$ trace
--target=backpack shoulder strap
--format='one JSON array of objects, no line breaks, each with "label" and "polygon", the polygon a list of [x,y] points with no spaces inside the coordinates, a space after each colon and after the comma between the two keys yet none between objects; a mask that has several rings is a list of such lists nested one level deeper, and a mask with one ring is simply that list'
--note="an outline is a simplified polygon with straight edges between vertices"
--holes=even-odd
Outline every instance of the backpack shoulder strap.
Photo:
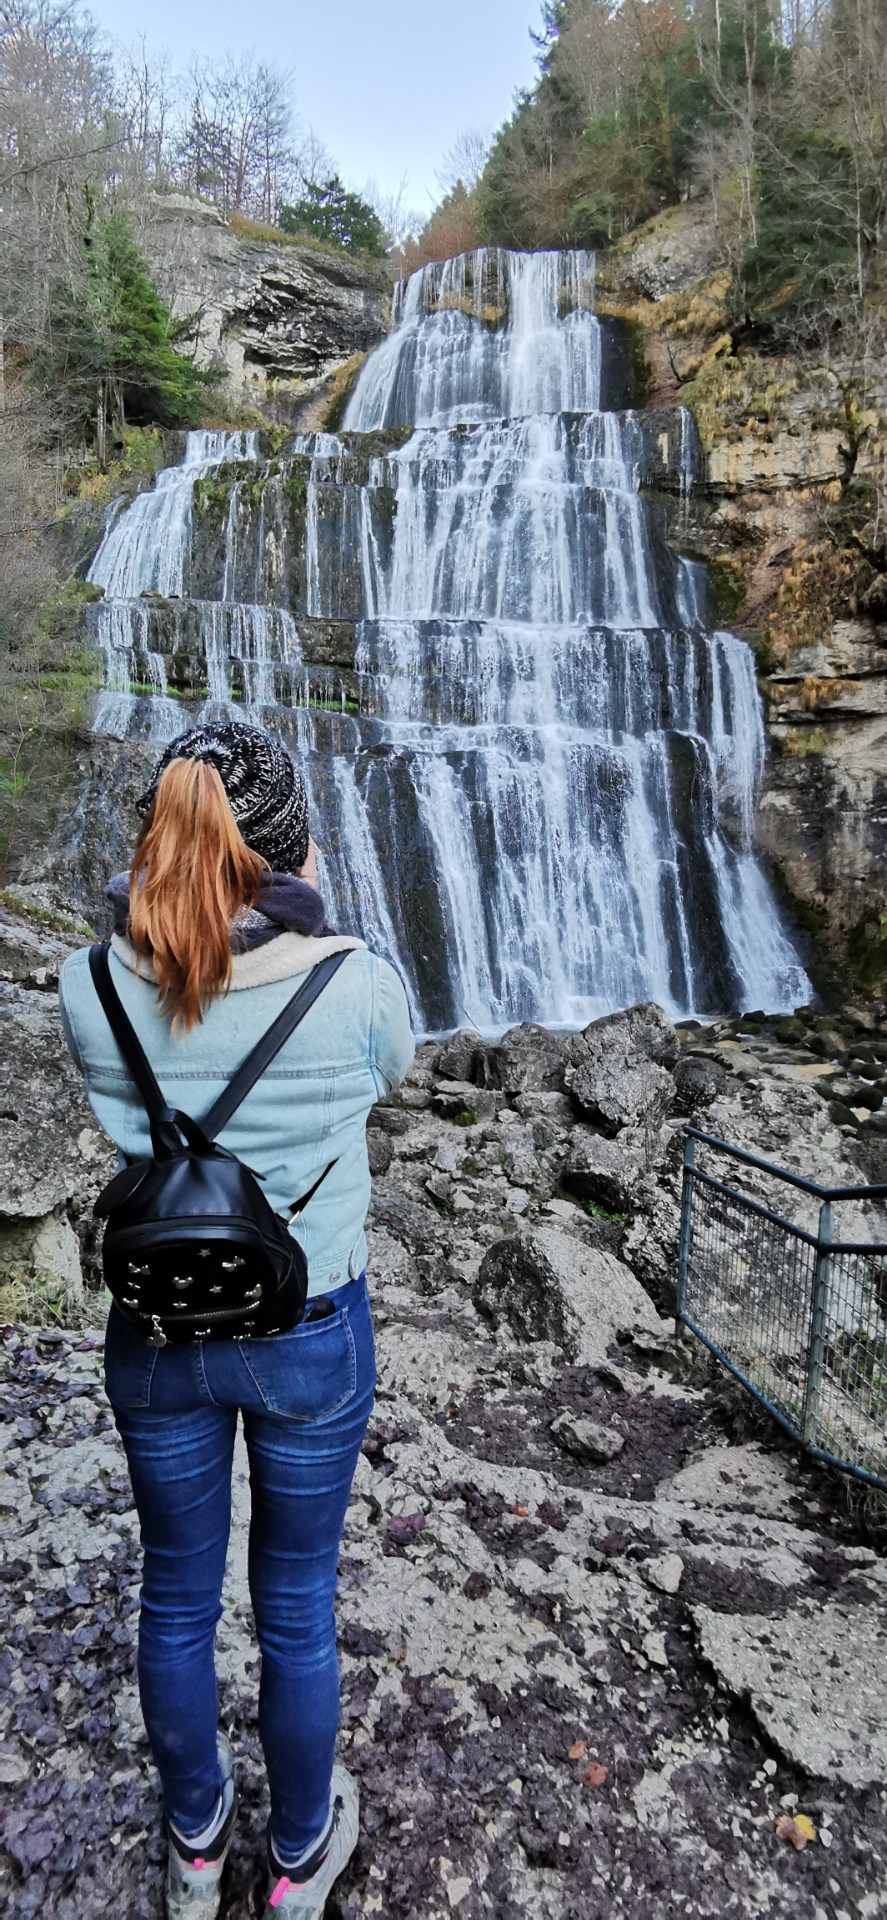
[{"label": "backpack shoulder strap", "polygon": [[89,951],[89,964],[93,983],[117,1044],[133,1078],[150,1120],[153,1124],[168,1125],[173,1121],[173,1114],[165,1099],[136,1032],[127,1015],[113,982],[109,960],[109,944],[104,942],[94,944]]},{"label": "backpack shoulder strap", "polygon": [[348,956],[348,951],[329,955],[313,969],[241,1065],[202,1123],[201,1132],[211,1142],[221,1133],[238,1107],[293,1033]]}]

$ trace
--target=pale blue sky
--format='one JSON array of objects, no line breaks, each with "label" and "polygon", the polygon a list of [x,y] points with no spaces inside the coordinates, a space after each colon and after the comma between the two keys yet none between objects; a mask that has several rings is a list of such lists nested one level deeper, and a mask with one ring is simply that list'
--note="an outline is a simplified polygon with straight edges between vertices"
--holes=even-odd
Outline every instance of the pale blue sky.
[{"label": "pale blue sky", "polygon": [[347,183],[357,188],[373,176],[384,191],[395,191],[406,174],[410,203],[427,211],[438,196],[435,174],[445,152],[464,128],[496,128],[510,112],[515,90],[533,79],[535,54],[528,34],[541,20],[540,0],[149,0],[86,0],[99,26],[127,42],[143,34],[150,48],[169,50],[174,66],[184,66],[193,51],[208,55],[249,50],[293,71],[295,106],[329,149]]}]

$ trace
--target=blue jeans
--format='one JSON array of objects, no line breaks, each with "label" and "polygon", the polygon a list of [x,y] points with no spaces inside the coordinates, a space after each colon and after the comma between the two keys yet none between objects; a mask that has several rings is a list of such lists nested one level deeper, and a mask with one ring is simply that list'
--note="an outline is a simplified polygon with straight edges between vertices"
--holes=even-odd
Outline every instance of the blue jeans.
[{"label": "blue jeans", "polygon": [[106,1387],[128,1459],[144,1552],[138,1666],[143,1715],[164,1791],[166,1815],[185,1836],[197,1834],[211,1821],[221,1786],[216,1744],[217,1703],[213,1648],[230,1527],[232,1458],[238,1410],[242,1411],[250,1468],[249,1583],[262,1662],[258,1721],[270,1786],[272,1839],[279,1854],[293,1860],[319,1840],[327,1820],[339,1701],[334,1602],[339,1544],[353,1475],[373,1401],[375,1374],[373,1336],[365,1276],[325,1296],[336,1311],[272,1339],[152,1349],[115,1307],[109,1316],[105,1352]]}]

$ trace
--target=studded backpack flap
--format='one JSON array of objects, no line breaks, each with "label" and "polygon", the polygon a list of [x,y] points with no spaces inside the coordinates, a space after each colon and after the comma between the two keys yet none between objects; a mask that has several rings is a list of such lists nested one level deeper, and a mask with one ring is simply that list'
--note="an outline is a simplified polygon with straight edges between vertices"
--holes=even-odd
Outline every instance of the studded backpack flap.
[{"label": "studded backpack flap", "polygon": [[[95,1201],[94,1215],[107,1221],[103,1244],[104,1280],[117,1305],[155,1347],[218,1339],[264,1337],[289,1331],[303,1318],[309,1273],[303,1252],[260,1189],[260,1177],[217,1142],[217,1136],[347,957],[345,953],[331,955],[314,968],[240,1067],[201,1124],[168,1105],[113,983],[106,943],[90,948],[89,965],[98,996],[149,1117],[153,1156],[123,1166]],[[335,1163],[331,1162],[291,1210],[291,1219],[306,1206]]]}]

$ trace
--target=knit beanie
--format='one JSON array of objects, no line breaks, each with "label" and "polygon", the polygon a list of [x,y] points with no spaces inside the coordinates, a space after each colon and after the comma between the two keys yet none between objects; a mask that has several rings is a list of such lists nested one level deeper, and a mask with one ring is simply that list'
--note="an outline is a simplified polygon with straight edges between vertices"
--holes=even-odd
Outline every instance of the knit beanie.
[{"label": "knit beanie", "polygon": [[179,758],[204,761],[215,767],[221,778],[234,818],[247,845],[270,865],[273,871],[298,873],[307,858],[309,837],[306,794],[302,777],[277,740],[263,730],[234,722],[195,728],[171,742],[156,765],[148,787],[137,803],[140,811],[146,814],[154,803],[161,775],[172,761]]}]

